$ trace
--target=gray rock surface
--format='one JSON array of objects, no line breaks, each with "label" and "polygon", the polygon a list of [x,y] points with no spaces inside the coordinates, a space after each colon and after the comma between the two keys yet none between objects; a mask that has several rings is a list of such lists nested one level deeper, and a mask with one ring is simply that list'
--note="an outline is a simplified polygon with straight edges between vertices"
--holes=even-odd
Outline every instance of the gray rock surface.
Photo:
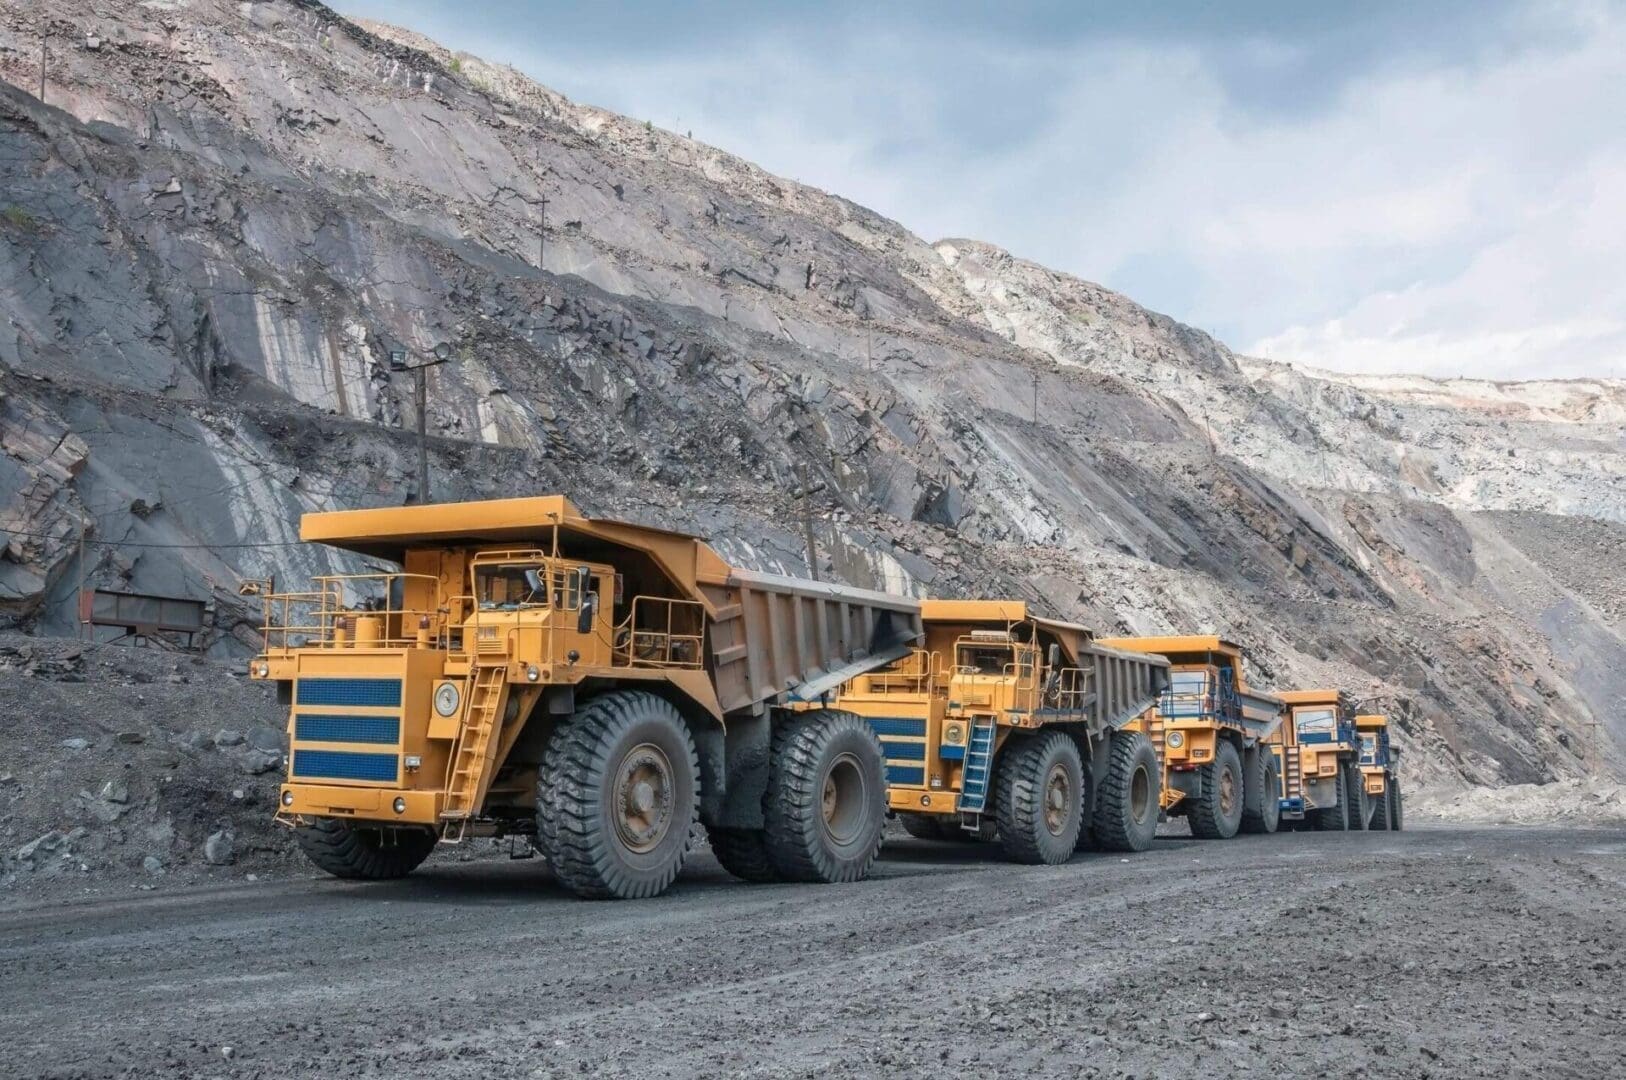
[{"label": "gray rock surface", "polygon": [[[515,73],[389,27],[351,23],[318,4],[280,0],[163,5],[59,0],[49,10],[64,39],[99,41],[53,54],[44,106],[32,97],[39,10],[0,6],[0,337],[0,616],[33,633],[72,633],[76,582],[206,599],[211,651],[239,657],[256,645],[258,614],[234,589],[243,576],[293,583],[365,562],[297,544],[297,517],[307,509],[398,504],[418,498],[411,385],[387,367],[390,348],[454,357],[430,375],[430,466],[437,500],[563,490],[588,510],[703,532],[743,565],[804,574],[796,469],[826,484],[814,505],[821,572],[856,584],[937,595],[1012,594],[1109,633],[1212,629],[1250,644],[1261,685],[1335,684],[1387,700],[1415,776],[1443,782],[1530,783],[1618,768],[1626,732],[1622,554],[1626,549],[1626,388],[1617,382],[1514,385],[1336,378],[1244,356],[1131,300],[972,241],[927,242],[860,206],[769,174],[720,150],[563,98]],[[187,756],[207,753],[201,733],[246,722],[199,709],[168,745]],[[87,677],[72,661],[17,658],[19,671],[57,686]],[[238,776],[276,768],[271,747],[237,754]],[[542,198],[548,199],[546,267],[534,266]]]}]

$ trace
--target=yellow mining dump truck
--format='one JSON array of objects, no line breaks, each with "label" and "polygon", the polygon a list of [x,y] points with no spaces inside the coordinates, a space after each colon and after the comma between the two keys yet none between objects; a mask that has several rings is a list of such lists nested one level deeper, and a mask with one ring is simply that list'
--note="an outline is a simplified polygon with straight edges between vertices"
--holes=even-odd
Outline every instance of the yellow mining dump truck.
[{"label": "yellow mining dump truck", "polygon": [[845,881],[863,877],[879,848],[885,805],[882,748],[867,723],[847,713],[787,706],[820,700],[850,678],[909,654],[923,636],[917,600],[733,569],[699,538],[653,528],[587,517],[562,496],[305,514],[301,537],[397,565],[381,573],[317,578],[310,592],[267,594],[264,651],[251,662],[252,677],[275,681],[290,707],[288,773],[278,812],[316,866],[342,877],[393,878],[414,869],[437,843],[483,835],[522,835],[547,858],[561,881],[584,897],[645,897],[662,892],[679,872],[696,818],[705,824],[725,866],[753,879]]},{"label": "yellow mining dump truck", "polygon": [[932,839],[995,838],[1017,862],[1057,864],[1091,842],[1112,850],[1144,850],[1155,835],[1159,810],[1157,760],[1147,737],[1120,729],[1155,700],[1169,678],[1166,659],[1101,647],[1086,628],[1036,616],[1023,601],[926,600],[922,605],[926,636],[924,645],[889,667],[857,677],[842,688],[835,707],[865,717],[880,738],[885,754],[890,805],[913,836]]},{"label": "yellow mining dump truck", "polygon": [[1288,691],[1281,695],[1291,713],[1291,721],[1283,724],[1271,743],[1281,774],[1281,817],[1297,826],[1327,830],[1400,829],[1402,820],[1398,773],[1400,751],[1389,742],[1387,717],[1374,714],[1356,714],[1349,695],[1335,689]]},{"label": "yellow mining dump truck", "polygon": [[1136,724],[1153,742],[1163,767],[1162,803],[1169,816],[1185,815],[1193,836],[1209,839],[1231,838],[1240,831],[1270,833],[1278,828],[1277,767],[1273,754],[1262,750],[1281,724],[1283,704],[1279,698],[1250,688],[1243,677],[1243,651],[1239,645],[1216,636],[1109,638],[1099,642],[1109,647],[1161,655],[1170,661],[1169,686]]}]

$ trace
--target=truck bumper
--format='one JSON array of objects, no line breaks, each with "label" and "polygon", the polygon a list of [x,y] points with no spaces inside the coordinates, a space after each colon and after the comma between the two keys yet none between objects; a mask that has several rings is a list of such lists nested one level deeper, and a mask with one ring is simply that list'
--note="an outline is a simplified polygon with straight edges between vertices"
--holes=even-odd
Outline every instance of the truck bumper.
[{"label": "truck bumper", "polygon": [[[440,792],[293,783],[282,785],[279,792],[278,818],[292,824],[292,819],[300,817],[344,817],[402,824],[436,825],[439,820]],[[398,799],[404,808],[400,813],[395,810]]]},{"label": "truck bumper", "polygon": [[888,792],[888,804],[890,809],[895,811],[931,814],[952,814],[957,813],[958,793],[954,791],[889,787]]}]

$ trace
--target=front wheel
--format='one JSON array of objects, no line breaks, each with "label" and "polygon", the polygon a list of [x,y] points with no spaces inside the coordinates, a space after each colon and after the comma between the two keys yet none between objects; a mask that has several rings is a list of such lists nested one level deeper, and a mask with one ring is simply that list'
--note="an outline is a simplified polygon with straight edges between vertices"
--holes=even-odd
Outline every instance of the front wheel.
[{"label": "front wheel", "polygon": [[1217,739],[1215,760],[1199,768],[1200,791],[1187,813],[1192,836],[1204,839],[1228,839],[1234,837],[1240,828],[1244,806],[1244,784],[1240,757],[1234,745],[1225,738]]},{"label": "front wheel", "polygon": [[1315,826],[1319,831],[1346,831],[1349,827],[1349,796],[1346,780],[1346,771],[1341,766],[1334,775],[1335,806],[1313,810]]},{"label": "front wheel", "polygon": [[596,697],[558,726],[547,746],[538,782],[538,841],[559,880],[579,896],[598,899],[648,898],[663,892],[677,876],[686,855],[698,804],[699,774],[696,750],[679,712],[666,700],[645,691],[617,691]]},{"label": "front wheel", "polygon": [[996,767],[994,795],[998,837],[1006,856],[1019,863],[1056,865],[1067,861],[1073,855],[1082,823],[1082,763],[1075,741],[1064,733],[1057,731],[1026,738],[1005,749]]},{"label": "front wheel", "polygon": [[789,715],[780,721],[774,733],[764,811],[767,854],[777,873],[785,880],[826,883],[853,882],[866,876],[880,848],[886,808],[885,766],[881,746],[869,723],[855,714],[830,708]]},{"label": "front wheel", "polygon": [[357,880],[388,880],[403,877],[423,862],[437,844],[436,835],[427,828],[382,826],[374,827],[358,822],[324,817],[295,830],[296,841],[304,855],[320,869],[336,877]]},{"label": "front wheel", "polygon": [[1365,777],[1359,766],[1351,764],[1347,770],[1345,783],[1349,798],[1350,829],[1356,831],[1366,830],[1373,814],[1373,800],[1366,790]]}]

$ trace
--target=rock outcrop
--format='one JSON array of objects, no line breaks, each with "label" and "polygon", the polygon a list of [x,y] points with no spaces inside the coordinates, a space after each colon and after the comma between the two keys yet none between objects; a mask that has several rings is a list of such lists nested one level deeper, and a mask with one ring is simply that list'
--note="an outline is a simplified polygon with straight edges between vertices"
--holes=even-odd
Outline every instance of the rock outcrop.
[{"label": "rock outcrop", "polygon": [[[1523,783],[1582,773],[1599,723],[1608,765],[1625,734],[1626,648],[1619,581],[1626,524],[1626,387],[1610,382],[1513,386],[1335,378],[1247,357],[1123,297],[971,241],[926,242],[874,213],[673,133],[569,101],[518,74],[390,27],[350,23],[319,4],[278,0],[151,5],[64,0],[0,13],[0,408],[0,613],[42,633],[70,629],[77,580],[210,599],[215,651],[250,648],[256,616],[234,594],[241,576],[291,581],[360,562],[296,545],[301,511],[416,500],[414,395],[388,357],[450,356],[428,376],[433,497],[453,500],[562,489],[588,509],[704,532],[737,562],[801,574],[798,469],[826,482],[815,506],[821,570],[861,585],[944,595],[1013,593],[1108,632],[1211,628],[1250,643],[1263,685],[1335,684],[1388,700],[1416,775]],[[45,105],[32,96],[42,19],[53,33]]]}]

